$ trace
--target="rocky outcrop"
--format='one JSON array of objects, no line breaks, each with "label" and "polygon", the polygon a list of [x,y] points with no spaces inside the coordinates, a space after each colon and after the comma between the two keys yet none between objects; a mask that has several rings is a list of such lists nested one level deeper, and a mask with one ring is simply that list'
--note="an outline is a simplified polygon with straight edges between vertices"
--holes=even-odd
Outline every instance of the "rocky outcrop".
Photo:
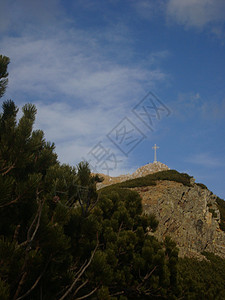
[{"label": "rocky outcrop", "polygon": [[171,236],[176,243],[180,250],[180,256],[184,256],[186,255],[190,257],[194,256],[201,257],[201,251],[207,251],[212,252],[220,256],[225,258],[225,233],[219,228],[220,214],[216,201],[216,196],[212,194],[209,190],[202,187],[192,182],[192,186],[189,187],[177,182],[164,180],[162,181],[157,181],[157,186],[141,187],[134,188],[142,197],[144,212],[148,214],[154,213],[159,221],[159,225],[157,230],[154,234],[160,241],[166,236]]},{"label": "rocky outcrop", "polygon": [[[203,184],[196,184],[194,179],[190,177],[190,183],[187,184],[181,181],[163,180],[156,181],[156,185],[132,188],[138,192],[142,198],[143,209],[145,214],[154,214],[159,222],[158,228],[155,233],[149,233],[155,235],[157,239],[162,240],[167,236],[171,236],[176,243],[180,250],[178,254],[182,257],[185,256],[203,258],[201,252],[206,251],[211,252],[225,258],[225,232],[221,230],[219,225],[220,221],[220,214],[216,200],[218,198],[210,192]],[[139,168],[132,174],[123,175],[116,177],[112,177],[102,174],[104,181],[98,184],[98,189],[109,185],[144,176],[169,169],[166,165],[159,162],[151,163]]]},{"label": "rocky outcrop", "polygon": [[98,174],[104,178],[103,182],[97,184],[97,189],[103,188],[103,187],[121,182],[136,178],[145,176],[149,174],[155,173],[160,171],[169,170],[169,167],[166,165],[160,162],[153,162],[155,163],[150,163],[143,166],[137,169],[134,173],[130,174],[122,175],[115,177],[110,176],[103,174]]}]

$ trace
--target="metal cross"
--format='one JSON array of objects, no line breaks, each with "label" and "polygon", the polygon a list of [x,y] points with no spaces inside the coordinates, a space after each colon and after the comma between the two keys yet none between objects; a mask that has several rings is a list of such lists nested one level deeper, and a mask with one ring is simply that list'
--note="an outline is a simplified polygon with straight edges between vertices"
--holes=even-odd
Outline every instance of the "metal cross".
[{"label": "metal cross", "polygon": [[156,153],[157,149],[159,149],[158,145],[157,147],[156,145],[155,143],[154,147],[151,148],[154,149],[154,163],[157,162],[157,157]]}]

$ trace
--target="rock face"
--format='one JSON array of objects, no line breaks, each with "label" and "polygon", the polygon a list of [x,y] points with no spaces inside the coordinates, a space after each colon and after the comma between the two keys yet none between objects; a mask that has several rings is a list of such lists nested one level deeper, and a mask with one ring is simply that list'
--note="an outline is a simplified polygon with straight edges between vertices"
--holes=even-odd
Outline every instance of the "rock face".
[{"label": "rock face", "polygon": [[104,174],[98,174],[101,175],[104,179],[104,181],[100,183],[97,184],[97,189],[103,188],[103,187],[117,183],[122,182],[127,180],[145,176],[149,174],[150,174],[165,170],[169,170],[169,167],[166,165],[160,162],[153,162],[155,163],[150,163],[143,166],[137,169],[134,173],[130,174],[122,175],[116,177],[112,177]]},{"label": "rock face", "polygon": [[164,180],[162,181],[157,181],[157,186],[141,187],[134,188],[141,196],[143,200],[143,206],[144,212],[148,214],[154,213],[159,221],[159,225],[157,231],[153,234],[161,241],[166,235],[171,237],[177,244],[180,250],[180,256],[201,257],[201,251],[207,251],[212,252],[224,258],[225,258],[225,232],[219,229],[220,213],[216,201],[216,196],[212,194],[209,190],[201,187],[193,182],[191,187],[186,186],[177,182]]},{"label": "rock face", "polygon": [[[145,214],[154,214],[159,222],[158,228],[154,234],[159,240],[163,240],[165,236],[170,236],[177,244],[180,250],[178,254],[182,257],[185,256],[203,258],[200,252],[205,251],[211,252],[225,258],[225,232],[221,230],[219,226],[220,218],[220,213],[216,201],[217,197],[211,192],[203,186],[196,184],[194,179],[192,178],[190,183],[190,187],[178,182],[166,180],[160,180],[153,186],[131,188],[138,192],[142,198],[143,209]],[[132,174],[123,175],[116,177],[112,177],[102,174],[105,180],[96,187],[99,189],[105,186],[144,176],[169,169],[166,165],[159,162],[151,163],[139,168]]]}]

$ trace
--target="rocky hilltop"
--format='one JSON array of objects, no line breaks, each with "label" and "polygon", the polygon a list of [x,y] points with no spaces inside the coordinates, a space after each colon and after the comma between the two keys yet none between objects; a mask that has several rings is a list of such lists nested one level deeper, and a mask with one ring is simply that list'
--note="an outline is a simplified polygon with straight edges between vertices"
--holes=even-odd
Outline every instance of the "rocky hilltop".
[{"label": "rocky hilltop", "polygon": [[146,175],[155,173],[161,171],[165,170],[169,170],[169,167],[166,165],[160,162],[153,162],[155,163],[150,163],[143,166],[137,169],[134,173],[130,174],[122,175],[115,177],[110,176],[103,174],[98,174],[104,179],[103,182],[97,184],[97,189],[103,188],[103,187],[114,184],[133,179],[140,177],[146,176]]},{"label": "rocky hilltop", "polygon": [[[159,222],[158,228],[154,234],[159,240],[163,240],[167,236],[171,236],[176,243],[180,250],[180,256],[198,257],[201,258],[201,252],[206,251],[211,252],[225,258],[225,232],[220,228],[221,220],[220,208],[217,201],[218,197],[211,192],[202,184],[197,184],[193,178],[186,174],[182,174],[173,170],[165,172],[157,172],[164,170],[170,170],[167,166],[158,162],[157,163],[149,164],[140,168],[131,175],[120,176],[115,178],[105,177],[102,187],[110,184],[117,183],[120,188],[130,188],[138,192],[142,199],[144,213],[149,214],[154,214]],[[140,177],[143,177],[143,185]],[[148,176],[145,175],[152,174]]]},{"label": "rocky hilltop", "polygon": [[158,228],[154,235],[160,240],[169,235],[177,244],[180,250],[180,256],[200,256],[201,252],[206,251],[211,252],[225,258],[225,233],[221,230],[219,225],[220,221],[220,212],[216,201],[217,197],[208,190],[194,183],[190,187],[177,182],[164,180],[162,181],[157,181],[156,186],[140,187],[134,188],[142,197],[144,212],[148,214],[152,213],[155,214],[159,222]]}]

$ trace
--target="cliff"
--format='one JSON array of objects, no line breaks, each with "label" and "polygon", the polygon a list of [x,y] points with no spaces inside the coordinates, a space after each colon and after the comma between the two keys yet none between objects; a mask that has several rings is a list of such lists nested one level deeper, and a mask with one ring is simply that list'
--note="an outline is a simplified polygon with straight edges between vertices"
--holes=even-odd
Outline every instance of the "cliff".
[{"label": "cliff", "polygon": [[155,214],[159,222],[157,230],[154,234],[161,241],[166,235],[171,237],[177,244],[180,250],[180,256],[200,257],[201,252],[206,251],[211,252],[225,258],[225,233],[221,230],[219,225],[220,221],[220,212],[216,201],[217,197],[211,193],[208,189],[203,188],[194,183],[190,187],[177,182],[164,180],[162,181],[157,181],[156,186],[140,187],[134,188],[142,197],[144,212],[148,214],[152,213]]},{"label": "cliff", "polygon": [[[159,240],[163,240],[167,236],[171,236],[176,243],[180,250],[179,253],[180,256],[197,257],[201,258],[201,252],[206,251],[211,252],[225,258],[225,233],[221,228],[221,215],[220,211],[221,205],[218,204],[218,197],[208,190],[204,185],[195,183],[194,179],[188,175],[180,173],[174,170],[170,170],[166,165],[159,163],[153,163],[142,167],[132,174],[118,177],[114,180],[104,180],[102,184],[103,187],[107,185],[115,184],[115,188],[129,188],[138,192],[142,198],[143,212],[147,214],[154,214],[159,222],[158,228],[155,233],[149,233],[155,235]],[[114,189],[114,186],[109,187]]]}]

